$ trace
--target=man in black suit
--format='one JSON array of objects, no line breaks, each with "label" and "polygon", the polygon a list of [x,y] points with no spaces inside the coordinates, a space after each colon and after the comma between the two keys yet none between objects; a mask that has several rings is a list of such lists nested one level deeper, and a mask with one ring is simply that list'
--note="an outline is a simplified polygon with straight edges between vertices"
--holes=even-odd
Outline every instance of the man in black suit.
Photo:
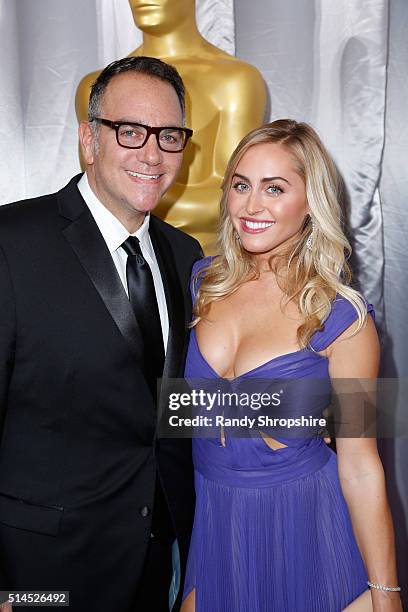
[{"label": "man in black suit", "polygon": [[177,539],[183,577],[194,504],[190,443],[186,440],[156,439],[156,404],[162,400],[155,380],[182,375],[191,308],[188,286],[192,263],[201,256],[198,242],[150,214],[177,175],[190,131],[184,127],[184,85],[175,69],[154,58],[132,57],[112,63],[100,74],[91,91],[88,122],[80,123],[79,135],[87,173],[75,177],[60,192],[0,208],[0,399],[2,434],[0,453],[0,590],[70,590],[70,609],[74,612],[140,612],[168,610],[172,544]]}]

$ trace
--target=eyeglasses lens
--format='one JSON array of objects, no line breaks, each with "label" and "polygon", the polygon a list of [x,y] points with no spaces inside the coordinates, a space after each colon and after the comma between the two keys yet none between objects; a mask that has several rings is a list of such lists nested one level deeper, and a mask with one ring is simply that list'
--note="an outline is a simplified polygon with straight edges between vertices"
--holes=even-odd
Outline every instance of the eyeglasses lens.
[{"label": "eyeglasses lens", "polygon": [[[118,131],[118,135],[119,143],[123,146],[131,148],[139,148],[143,146],[146,139],[147,131],[144,127],[136,125],[130,125],[122,124]],[[175,152],[183,150],[186,138],[185,132],[175,128],[166,128],[159,131],[158,139],[159,147],[165,151]]]}]

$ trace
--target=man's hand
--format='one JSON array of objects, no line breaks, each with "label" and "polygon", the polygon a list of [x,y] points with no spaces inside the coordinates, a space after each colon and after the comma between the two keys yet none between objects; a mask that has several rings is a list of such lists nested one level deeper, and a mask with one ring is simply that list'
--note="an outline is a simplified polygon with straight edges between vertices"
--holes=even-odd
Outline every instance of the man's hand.
[{"label": "man's hand", "polygon": [[5,603],[0,604],[0,612],[12,612],[12,606],[9,602],[5,602]]}]

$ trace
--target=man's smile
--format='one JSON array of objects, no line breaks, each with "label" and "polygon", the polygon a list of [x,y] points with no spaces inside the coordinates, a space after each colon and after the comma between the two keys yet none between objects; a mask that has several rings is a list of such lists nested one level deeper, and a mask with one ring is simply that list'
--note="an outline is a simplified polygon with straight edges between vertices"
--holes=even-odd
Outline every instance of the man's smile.
[{"label": "man's smile", "polygon": [[146,174],[138,172],[127,170],[126,172],[132,177],[139,178],[139,179],[151,181],[152,180],[157,180],[163,175],[161,174]]}]

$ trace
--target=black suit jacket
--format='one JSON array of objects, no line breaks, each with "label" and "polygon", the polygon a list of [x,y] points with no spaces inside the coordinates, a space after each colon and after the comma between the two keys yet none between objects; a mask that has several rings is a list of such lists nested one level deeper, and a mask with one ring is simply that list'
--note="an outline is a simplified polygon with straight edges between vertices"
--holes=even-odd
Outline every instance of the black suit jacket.
[{"label": "black suit jacket", "polygon": [[[3,431],[0,452],[0,554],[4,589],[70,589],[72,611],[112,609],[127,612],[140,576],[149,538],[156,472],[158,468],[176,529],[184,568],[193,511],[193,485],[190,442],[186,440],[156,440],[156,407],[142,373],[143,351],[138,325],[106,244],[76,185],[78,176],[58,193],[0,208],[0,413]],[[152,216],[149,230],[163,278],[169,316],[169,338],[163,377],[182,376],[191,309],[188,287],[192,263],[201,255],[197,241]]]}]

